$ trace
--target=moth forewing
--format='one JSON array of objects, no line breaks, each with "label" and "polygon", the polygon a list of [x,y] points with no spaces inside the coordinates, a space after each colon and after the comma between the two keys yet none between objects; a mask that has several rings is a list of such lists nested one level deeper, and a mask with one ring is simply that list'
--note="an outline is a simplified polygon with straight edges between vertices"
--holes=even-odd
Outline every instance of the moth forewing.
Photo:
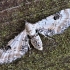
[{"label": "moth forewing", "polygon": [[9,46],[13,49],[15,49],[21,46],[22,41],[22,37],[23,39],[24,35],[26,35],[26,34],[25,30],[23,31],[19,34],[17,34],[19,35],[15,37],[15,38],[8,42],[7,46]]},{"label": "moth forewing", "polygon": [[52,35],[63,33],[63,31],[69,27],[70,25],[70,9],[64,9],[66,10],[62,10],[57,13],[45,18],[46,19],[42,19],[42,20],[35,23],[35,26],[38,32],[43,35],[45,36],[49,35],[50,36],[54,36]]},{"label": "moth forewing", "polygon": [[[9,63],[17,59],[17,58],[21,58],[21,56],[25,54],[28,50],[28,46],[25,46],[30,44],[28,42],[27,40],[27,43],[26,42],[25,40],[27,35],[26,30],[23,31],[17,36],[9,42],[8,41],[8,45],[6,45],[11,47],[11,48],[7,50],[0,50],[1,54],[0,52],[1,56],[0,57],[0,62],[1,64],[5,63]],[[27,45],[23,45],[22,43],[23,42]],[[24,48],[25,49],[22,48],[23,46]],[[23,51],[24,52],[21,51],[22,49]],[[24,41],[23,40],[24,38]]]}]

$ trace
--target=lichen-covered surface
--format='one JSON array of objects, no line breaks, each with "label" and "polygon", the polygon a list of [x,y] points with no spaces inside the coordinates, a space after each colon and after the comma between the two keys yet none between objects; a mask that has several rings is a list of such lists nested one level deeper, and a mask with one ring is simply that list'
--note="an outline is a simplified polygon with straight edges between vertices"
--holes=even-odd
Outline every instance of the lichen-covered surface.
[{"label": "lichen-covered surface", "polygon": [[[21,32],[24,28],[24,21],[26,20],[33,23],[38,21],[50,15],[63,9],[70,8],[70,1],[68,0],[0,0],[0,45],[1,47],[5,46],[10,39],[14,38],[14,36]],[[54,43],[53,45],[54,41],[50,40],[49,39],[44,37],[41,35],[40,35],[43,42],[44,51],[43,49],[43,51],[39,51],[33,48],[32,47],[31,53],[28,52],[27,54],[20,59],[19,59],[15,61],[10,64],[6,64],[0,65],[0,70],[70,70],[70,27],[66,30],[65,30],[63,34],[53,36],[53,37],[56,41],[55,45]]]}]

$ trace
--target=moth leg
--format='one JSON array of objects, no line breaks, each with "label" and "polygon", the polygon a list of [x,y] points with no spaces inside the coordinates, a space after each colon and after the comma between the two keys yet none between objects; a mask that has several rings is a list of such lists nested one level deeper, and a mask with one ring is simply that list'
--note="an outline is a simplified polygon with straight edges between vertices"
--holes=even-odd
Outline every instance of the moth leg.
[{"label": "moth leg", "polygon": [[28,56],[29,58],[32,52],[31,51],[32,48],[31,48],[29,44],[28,49]]},{"label": "moth leg", "polygon": [[32,52],[31,50],[33,49],[30,47],[30,37],[31,36],[27,35],[28,41],[29,42],[28,47],[28,56],[29,58]]},{"label": "moth leg", "polygon": [[29,58],[32,53],[32,49],[29,44],[28,51],[28,56]]},{"label": "moth leg", "polygon": [[53,41],[53,45],[56,45],[57,44],[56,39],[48,35],[45,36],[48,38],[48,39]]}]

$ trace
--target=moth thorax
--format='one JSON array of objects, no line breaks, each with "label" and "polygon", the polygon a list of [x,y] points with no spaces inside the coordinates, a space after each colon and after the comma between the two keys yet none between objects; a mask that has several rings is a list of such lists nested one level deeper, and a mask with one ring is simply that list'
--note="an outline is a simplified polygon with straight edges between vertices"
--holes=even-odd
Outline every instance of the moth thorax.
[{"label": "moth thorax", "polygon": [[29,36],[34,35],[35,35],[36,31],[34,26],[31,24],[27,22],[25,25],[26,30]]}]

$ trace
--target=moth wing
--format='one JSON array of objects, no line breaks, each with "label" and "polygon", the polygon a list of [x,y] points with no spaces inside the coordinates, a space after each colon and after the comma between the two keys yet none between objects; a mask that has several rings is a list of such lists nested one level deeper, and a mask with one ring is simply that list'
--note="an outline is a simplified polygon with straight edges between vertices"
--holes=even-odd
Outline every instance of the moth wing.
[{"label": "moth wing", "polygon": [[45,18],[45,19],[40,20],[42,21],[36,22],[37,23],[33,25],[36,27],[36,29],[38,32],[39,33],[45,36],[48,36],[46,35],[51,36],[57,34],[63,33],[65,29],[67,29],[70,25],[70,9],[64,9],[66,10],[62,10],[57,13]]},{"label": "moth wing", "polygon": [[9,63],[17,59],[17,58],[21,58],[21,56],[23,56],[28,50],[29,45],[30,47],[29,43],[29,39],[28,41],[26,30],[23,31],[19,34],[13,39],[8,42],[7,46],[10,46],[12,48],[5,50],[0,49],[0,54],[1,52],[0,57],[0,64],[7,63]]}]

